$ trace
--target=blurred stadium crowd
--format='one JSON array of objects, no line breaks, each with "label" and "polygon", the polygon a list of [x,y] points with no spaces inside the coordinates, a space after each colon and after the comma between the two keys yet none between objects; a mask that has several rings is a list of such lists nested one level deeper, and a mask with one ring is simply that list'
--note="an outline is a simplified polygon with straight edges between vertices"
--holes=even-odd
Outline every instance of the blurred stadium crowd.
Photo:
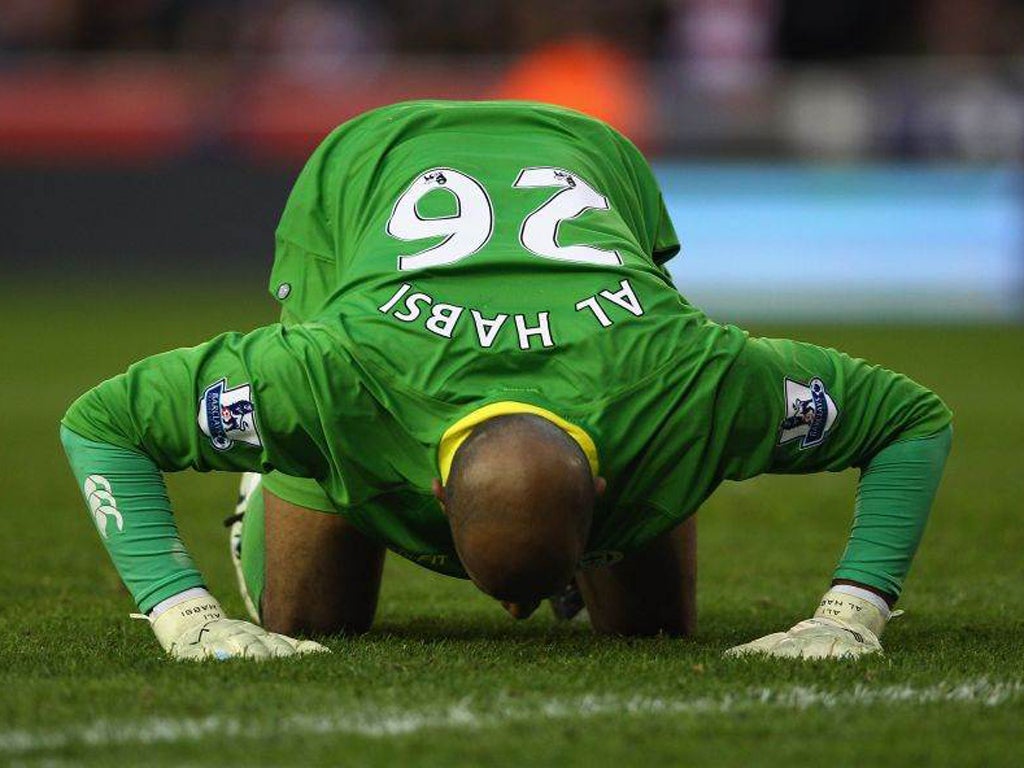
[{"label": "blurred stadium crowd", "polygon": [[406,98],[532,98],[574,106],[608,119],[652,153],[679,156],[743,156],[1014,161],[1024,155],[1024,3],[1020,0],[650,0],[126,0],[0,0],[0,159],[113,156],[120,160],[239,154],[274,159],[298,159],[332,126],[367,108]]},{"label": "blurred stadium crowd", "polygon": [[981,56],[1024,53],[1024,5],[1018,0],[621,0],[481,0],[473,3],[462,0],[5,0],[0,3],[0,45],[5,51],[60,50],[110,51],[139,50],[251,53],[337,57],[381,51],[488,54],[523,51],[574,31],[602,35],[643,55],[688,59],[725,54],[796,60],[832,60],[869,55],[929,54]]}]

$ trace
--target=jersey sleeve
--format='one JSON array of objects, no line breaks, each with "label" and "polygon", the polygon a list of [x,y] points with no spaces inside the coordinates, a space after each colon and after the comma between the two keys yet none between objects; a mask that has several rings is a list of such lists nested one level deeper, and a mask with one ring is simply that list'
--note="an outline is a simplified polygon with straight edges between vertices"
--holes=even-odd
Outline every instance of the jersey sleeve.
[{"label": "jersey sleeve", "polygon": [[855,514],[849,542],[834,576],[877,589],[898,598],[923,534],[951,444],[952,412],[936,394],[905,376],[834,350],[791,340],[749,338],[717,389],[714,433],[721,435],[722,475],[729,479],[745,479],[761,473],[798,474],[859,468],[862,472],[856,496]]},{"label": "jersey sleeve", "polygon": [[205,583],[180,539],[161,472],[192,468],[199,470],[279,470],[296,475],[320,478],[327,470],[327,456],[319,404],[327,383],[343,392],[347,371],[344,365],[319,365],[330,354],[304,326],[292,329],[273,326],[246,334],[225,334],[197,347],[181,349],[148,358],[86,393],[71,406],[62,422],[61,439],[88,510],[114,564],[140,609],[145,612],[164,599]]},{"label": "jersey sleeve", "polygon": [[160,470],[173,471],[184,469],[268,472],[273,468],[294,475],[317,477],[325,471],[322,430],[317,411],[317,396],[304,357],[317,354],[315,341],[300,329],[271,326],[248,334],[228,333],[195,347],[175,350],[147,358],[96,387],[74,402],[63,419],[63,425],[87,439],[137,450],[150,457]]}]

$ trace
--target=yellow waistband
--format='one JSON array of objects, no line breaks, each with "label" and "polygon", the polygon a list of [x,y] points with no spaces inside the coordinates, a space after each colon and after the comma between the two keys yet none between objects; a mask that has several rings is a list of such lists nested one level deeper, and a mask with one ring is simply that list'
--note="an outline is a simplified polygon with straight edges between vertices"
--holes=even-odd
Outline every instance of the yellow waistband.
[{"label": "yellow waistband", "polygon": [[519,413],[533,414],[548,420],[566,432],[580,447],[587,458],[592,474],[596,477],[599,471],[598,453],[594,441],[582,428],[563,419],[550,411],[533,405],[511,401],[501,401],[481,407],[456,422],[445,431],[440,440],[438,450],[438,460],[442,483],[446,483],[456,451],[470,435],[475,427],[487,420],[498,416]]}]

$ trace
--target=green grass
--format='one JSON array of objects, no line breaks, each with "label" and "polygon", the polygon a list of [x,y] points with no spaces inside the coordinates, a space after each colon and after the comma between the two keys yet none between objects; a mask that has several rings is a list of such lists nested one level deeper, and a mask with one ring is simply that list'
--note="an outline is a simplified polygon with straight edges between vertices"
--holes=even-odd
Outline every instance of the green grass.
[{"label": "green grass", "polygon": [[[612,640],[592,637],[585,625],[557,626],[545,612],[518,625],[471,587],[389,558],[377,624],[365,638],[329,638],[333,655],[268,663],[174,664],[163,658],[146,625],[127,619],[133,606],[113,573],[58,448],[56,422],[72,397],[146,353],[201,340],[222,329],[251,327],[274,317],[271,303],[250,301],[259,288],[234,286],[222,294],[138,284],[52,290],[9,285],[3,319],[2,434],[0,453],[0,764],[267,764],[424,765],[765,764],[1020,765],[1024,760],[1024,605],[1022,512],[1024,328],[758,328],[753,330],[825,343],[904,371],[937,390],[957,412],[955,447],[928,532],[902,603],[908,614],[885,633],[886,656],[836,665],[722,659],[723,648],[807,617],[846,539],[855,475],[772,478],[723,487],[701,513],[700,633],[694,640]],[[170,478],[171,491],[185,537],[226,608],[241,616],[220,520],[231,508],[235,478],[186,474]]]}]

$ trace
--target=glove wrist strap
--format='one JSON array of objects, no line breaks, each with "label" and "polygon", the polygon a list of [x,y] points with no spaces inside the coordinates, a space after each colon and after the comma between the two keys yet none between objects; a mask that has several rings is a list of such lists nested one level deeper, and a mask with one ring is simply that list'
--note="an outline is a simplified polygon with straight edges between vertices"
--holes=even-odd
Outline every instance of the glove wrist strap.
[{"label": "glove wrist strap", "polygon": [[178,638],[191,629],[214,620],[225,618],[225,614],[219,603],[213,596],[207,594],[178,602],[167,608],[150,621],[153,631],[164,650],[168,651]]},{"label": "glove wrist strap", "polygon": [[839,584],[831,586],[830,591],[844,594],[860,598],[869,602],[879,609],[883,617],[887,619],[891,617],[892,611],[885,599],[879,595],[867,589],[849,584]]},{"label": "glove wrist strap", "polygon": [[175,605],[186,601],[193,598],[198,598],[213,599],[211,594],[204,588],[200,587],[188,589],[164,600],[156,604],[148,613],[148,618],[154,620],[167,610]]},{"label": "glove wrist strap", "polygon": [[814,614],[814,618],[824,618],[837,620],[852,624],[859,624],[870,630],[876,637],[882,634],[888,619],[888,608],[884,614],[880,607],[873,602],[857,595],[850,594],[833,587],[821,599],[818,607]]}]

